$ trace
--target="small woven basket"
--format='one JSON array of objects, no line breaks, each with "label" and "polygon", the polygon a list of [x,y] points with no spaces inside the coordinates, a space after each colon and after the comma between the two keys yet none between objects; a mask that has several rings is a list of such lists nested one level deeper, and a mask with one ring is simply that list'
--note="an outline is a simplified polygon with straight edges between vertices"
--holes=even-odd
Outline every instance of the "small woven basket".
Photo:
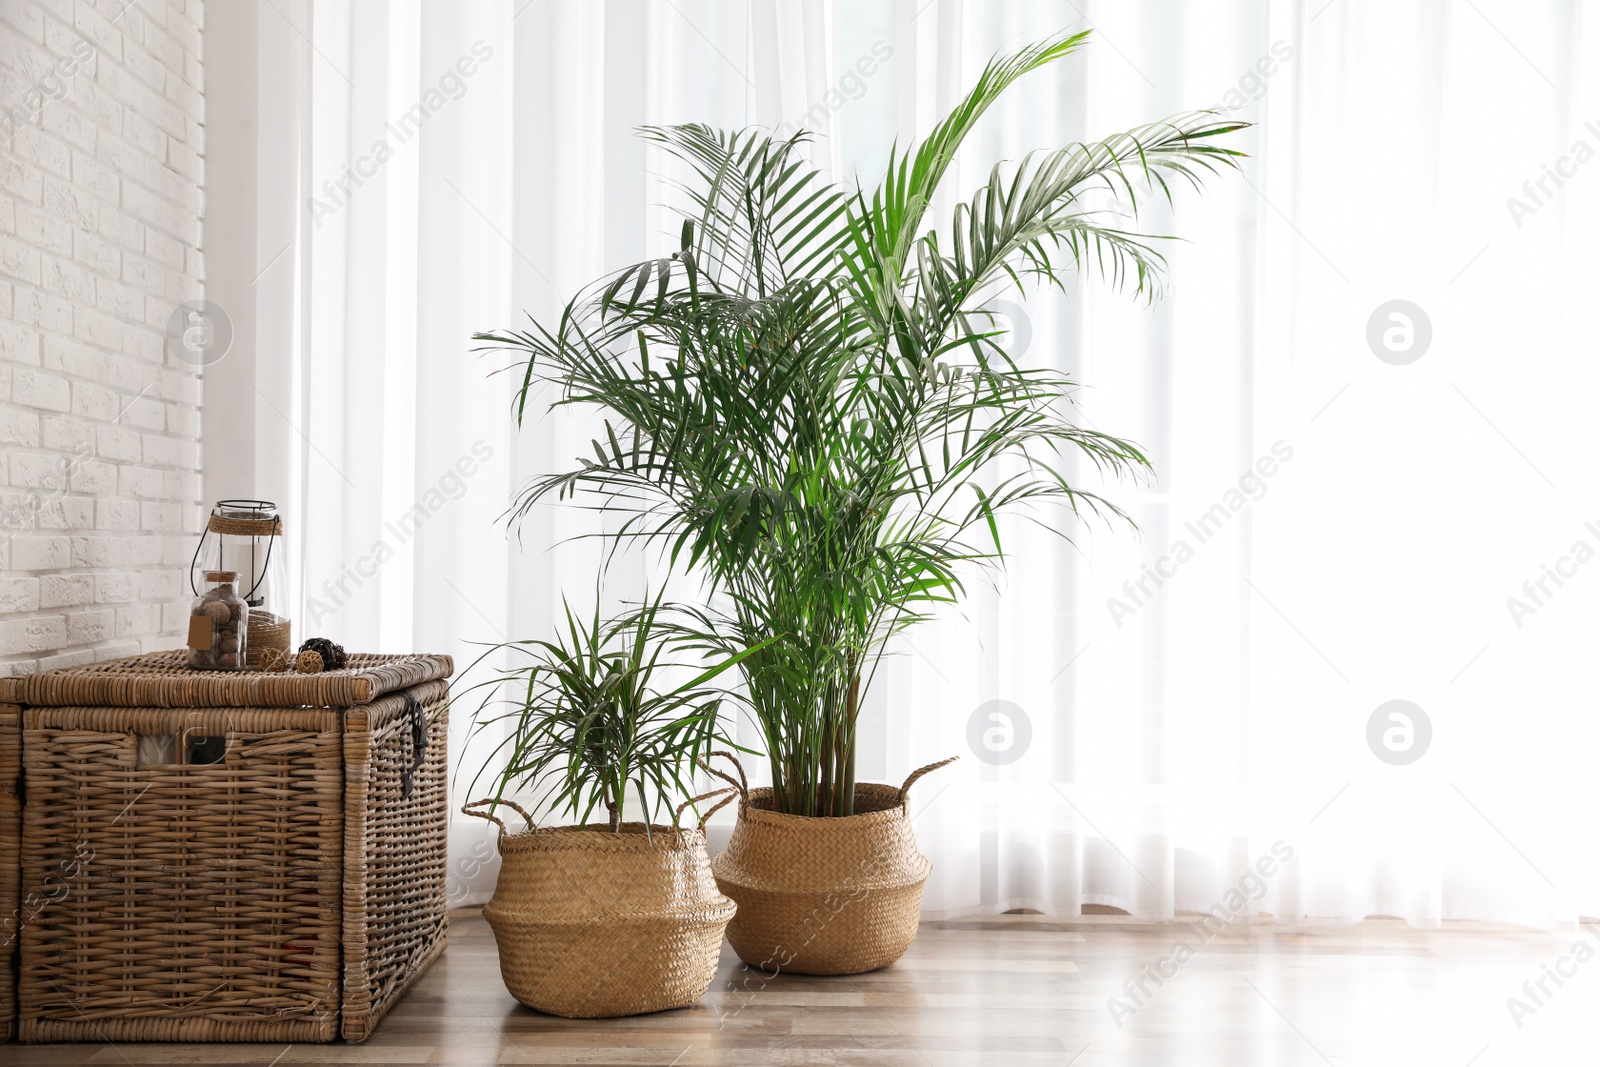
[{"label": "small woven basket", "polygon": [[907,793],[915,780],[953,761],[954,757],[915,771],[901,787],[865,783],[856,785],[854,816],[810,817],[777,813],[771,788],[748,789],[741,768],[738,782],[718,771],[711,772],[734,784],[742,800],[730,844],[711,864],[719,888],[738,905],[726,935],[743,961],[770,974],[777,971],[817,975],[850,975],[880,969],[899,959],[917,935],[922,890],[932,865],[918,850],[907,813]]},{"label": "small woven basket", "polygon": [[[497,940],[503,981],[516,999],[534,1010],[570,1018],[598,1018],[634,1015],[687,1006],[700,998],[715,978],[724,931],[736,907],[718,891],[710,872],[703,829],[680,829],[626,822],[618,834],[594,825],[536,829],[530,816],[513,802],[482,800],[466,805],[462,811],[497,823],[502,864],[495,892],[483,912]],[[497,817],[476,809],[498,803],[512,807],[527,821],[528,829],[512,834]]]},{"label": "small woven basket", "polygon": [[291,623],[289,619],[260,609],[252,609],[249,614],[246,641],[246,669],[251,670],[264,670],[269,671],[285,669],[290,665]]}]

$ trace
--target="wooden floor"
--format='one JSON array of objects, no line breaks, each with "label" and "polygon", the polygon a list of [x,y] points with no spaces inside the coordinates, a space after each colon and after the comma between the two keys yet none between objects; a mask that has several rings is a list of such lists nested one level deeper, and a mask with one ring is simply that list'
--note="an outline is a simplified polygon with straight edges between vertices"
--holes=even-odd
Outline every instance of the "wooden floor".
[{"label": "wooden floor", "polygon": [[[848,978],[779,977],[765,982],[726,950],[718,982],[696,1008],[620,1020],[568,1022],[518,1006],[501,985],[492,935],[476,912],[457,912],[448,951],[364,1045],[144,1045],[0,1046],[0,1066],[154,1064],[398,1064],[859,1065],[935,1067],[976,1064],[1094,1067],[1351,1067],[1355,1065],[1559,1067],[1600,1064],[1600,959],[1579,961],[1576,943],[1600,950],[1600,930],[1551,935],[1462,925],[1428,933],[1383,920],[1337,930],[1242,929],[1204,941],[1188,928],[1102,917],[1063,922],[1025,915],[926,924],[909,954],[889,970]],[[1191,960],[1160,962],[1181,939],[1198,948]],[[1149,976],[1131,997],[1123,983],[1159,969],[1173,976],[1159,985]],[[1114,1021],[1107,1002],[1113,996],[1134,1013]],[[1547,967],[1570,975],[1538,992]],[[1506,1001],[1513,996],[1532,1009],[1514,1019]]]}]

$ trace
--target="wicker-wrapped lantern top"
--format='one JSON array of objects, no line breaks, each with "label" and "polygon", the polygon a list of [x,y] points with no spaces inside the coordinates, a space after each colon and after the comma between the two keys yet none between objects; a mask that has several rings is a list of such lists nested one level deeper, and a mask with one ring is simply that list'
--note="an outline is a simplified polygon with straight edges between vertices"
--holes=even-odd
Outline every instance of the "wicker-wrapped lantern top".
[{"label": "wicker-wrapped lantern top", "polygon": [[184,650],[148,654],[0,680],[0,701],[36,706],[181,707],[350,707],[370,703],[381,695],[454,674],[453,660],[449,655],[425,654],[389,655],[351,653],[346,669],[304,675],[277,671],[212,672],[189,669]]}]

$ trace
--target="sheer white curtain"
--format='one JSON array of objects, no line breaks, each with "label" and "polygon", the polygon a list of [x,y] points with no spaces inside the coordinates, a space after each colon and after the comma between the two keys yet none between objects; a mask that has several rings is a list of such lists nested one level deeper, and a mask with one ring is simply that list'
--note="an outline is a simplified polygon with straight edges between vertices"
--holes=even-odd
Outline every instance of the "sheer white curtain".
[{"label": "sheer white curtain", "polygon": [[[1600,862],[1586,840],[1599,810],[1593,677],[1600,514],[1588,417],[1598,370],[1588,309],[1596,288],[1600,37],[1592,7],[1549,2],[963,3],[946,0],[449,4],[439,0],[317,0],[312,24],[311,350],[303,356],[304,418],[278,442],[303,470],[304,629],[368,649],[445,649],[470,662],[473,642],[545,635],[564,594],[587,605],[598,560],[583,512],[546,507],[509,540],[499,517],[516,485],[588,451],[583,419],[537,413],[513,431],[510,379],[471,351],[470,333],[552,315],[576,287],[609,268],[675,247],[660,159],[630,134],[646,121],[810,127],[815,161],[839,178],[874,182],[892,142],[927,132],[993,53],[1073,26],[1097,31],[1087,52],[1027,79],[984,121],[953,171],[952,189],[971,190],[992,160],[1107,134],[1180,110],[1227,104],[1259,125],[1237,140],[1251,160],[1174,208],[1141,203],[1141,225],[1173,235],[1171,290],[1151,310],[1089,278],[1068,296],[1040,292],[1013,316],[1013,348],[1075,374],[1083,419],[1146,446],[1158,473],[1151,485],[1107,487],[1138,518],[1140,532],[1049,515],[1071,544],[1021,520],[1009,525],[1012,566],[993,588],[977,582],[963,610],[914,633],[883,666],[865,711],[860,777],[887,781],[956,751],[965,758],[915,790],[916,834],[935,865],[924,904],[931,916],[1032,907],[1067,916],[1098,903],[1153,918],[1222,906],[1240,918],[1352,920],[1371,914],[1565,924],[1600,911]],[[478,826],[458,826],[453,884],[462,901],[486,897],[494,870]],[[1389,700],[1412,701],[1412,763],[1384,746],[1406,723],[1373,714]],[[628,561],[607,580],[607,599],[631,599],[655,577]]]}]

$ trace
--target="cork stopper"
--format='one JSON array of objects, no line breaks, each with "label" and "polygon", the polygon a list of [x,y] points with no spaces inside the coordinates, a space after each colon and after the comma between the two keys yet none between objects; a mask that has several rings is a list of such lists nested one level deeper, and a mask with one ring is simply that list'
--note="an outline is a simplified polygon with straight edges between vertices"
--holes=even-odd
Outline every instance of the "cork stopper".
[{"label": "cork stopper", "polygon": [[203,577],[206,582],[227,582],[229,583],[237,581],[237,571],[229,571],[215,570],[213,571],[205,571]]}]

